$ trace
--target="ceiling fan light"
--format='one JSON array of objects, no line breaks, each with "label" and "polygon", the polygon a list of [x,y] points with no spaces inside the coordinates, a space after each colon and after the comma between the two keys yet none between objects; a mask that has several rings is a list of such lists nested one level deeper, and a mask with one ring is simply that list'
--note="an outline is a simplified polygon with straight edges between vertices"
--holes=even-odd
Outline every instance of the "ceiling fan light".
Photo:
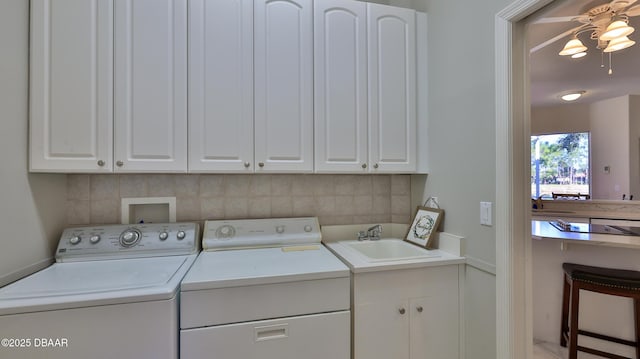
[{"label": "ceiling fan light", "polygon": [[567,101],[574,101],[581,97],[585,92],[586,91],[579,91],[575,92],[562,95],[561,98],[562,100]]},{"label": "ceiling fan light", "polygon": [[587,55],[587,53],[588,52],[585,51],[581,52],[571,55],[572,56],[570,57],[575,59],[583,57]]},{"label": "ceiling fan light", "polygon": [[609,24],[605,31],[599,37],[600,40],[609,41],[620,37],[627,36],[634,32],[635,29],[627,24],[625,21],[620,20],[616,20]]},{"label": "ceiling fan light", "polygon": [[562,51],[559,52],[559,55],[563,56],[567,56],[576,54],[581,52],[585,52],[588,48],[577,38],[573,38],[567,42]]},{"label": "ceiling fan light", "polygon": [[608,45],[603,51],[603,52],[608,53],[617,51],[633,46],[636,42],[632,40],[625,36],[621,36],[610,41]]}]

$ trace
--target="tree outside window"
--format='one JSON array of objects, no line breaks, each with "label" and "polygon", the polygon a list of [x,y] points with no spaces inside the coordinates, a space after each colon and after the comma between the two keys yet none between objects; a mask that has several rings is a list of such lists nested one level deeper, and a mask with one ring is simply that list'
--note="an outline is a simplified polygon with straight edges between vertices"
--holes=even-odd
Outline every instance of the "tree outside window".
[{"label": "tree outside window", "polygon": [[589,132],[532,136],[531,140],[531,192],[533,198],[552,198],[552,193],[590,195],[589,160]]}]

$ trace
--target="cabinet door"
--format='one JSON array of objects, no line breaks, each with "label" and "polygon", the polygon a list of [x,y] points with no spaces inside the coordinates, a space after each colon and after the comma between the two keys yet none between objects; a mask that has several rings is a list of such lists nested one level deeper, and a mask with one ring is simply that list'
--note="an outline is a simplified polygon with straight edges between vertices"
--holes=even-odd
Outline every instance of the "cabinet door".
[{"label": "cabinet door", "polygon": [[239,172],[253,171],[254,142],[253,133],[253,0],[190,0],[189,5],[189,170],[193,172],[214,171]]},{"label": "cabinet door", "polygon": [[187,168],[187,17],[186,0],[115,0],[115,121],[114,158],[116,162],[116,171],[128,172],[151,171],[174,172],[185,172]]},{"label": "cabinet door", "polygon": [[366,3],[346,0],[324,0],[314,2],[314,86],[315,166],[316,172],[367,172],[367,84],[366,59]]},{"label": "cabinet door", "polygon": [[416,48],[415,35],[415,11],[406,9],[374,4],[367,4],[368,20],[369,122],[369,138],[370,162],[375,172],[414,172],[416,168]]},{"label": "cabinet door", "polygon": [[30,126],[30,170],[35,171],[83,172],[108,172],[112,170],[113,81],[112,77],[113,39],[113,2],[109,0],[33,0],[31,4]]},{"label": "cabinet door", "polygon": [[254,17],[255,83],[255,160],[258,165],[256,172],[311,172],[313,168],[313,112],[312,108],[313,74],[312,0],[256,0]]},{"label": "cabinet door", "polygon": [[354,359],[409,359],[409,325],[408,300],[397,300],[381,298],[373,302],[358,303],[354,309]]},{"label": "cabinet door", "polygon": [[409,328],[410,359],[416,359],[428,358],[433,359],[459,359],[459,333],[458,302],[456,293],[441,293],[430,296],[409,299],[410,330]]}]

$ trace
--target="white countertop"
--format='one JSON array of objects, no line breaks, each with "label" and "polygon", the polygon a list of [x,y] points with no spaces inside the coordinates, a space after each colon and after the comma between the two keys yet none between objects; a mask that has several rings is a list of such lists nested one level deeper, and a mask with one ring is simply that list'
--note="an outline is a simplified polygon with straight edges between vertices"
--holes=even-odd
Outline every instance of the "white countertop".
[{"label": "white countertop", "polygon": [[353,273],[372,272],[376,271],[404,269],[446,265],[457,264],[461,264],[465,263],[465,258],[451,254],[442,250],[430,250],[434,257],[411,259],[383,261],[378,261],[372,262],[367,260],[363,255],[343,244],[345,242],[325,242],[324,244],[350,268]]},{"label": "white countertop", "polygon": [[640,237],[638,236],[617,235],[590,233],[565,232],[559,230],[547,221],[542,221],[532,220],[532,235],[533,239],[542,240],[542,239],[561,240],[571,241],[571,243],[575,243],[595,245],[600,245],[633,248],[640,248]]}]

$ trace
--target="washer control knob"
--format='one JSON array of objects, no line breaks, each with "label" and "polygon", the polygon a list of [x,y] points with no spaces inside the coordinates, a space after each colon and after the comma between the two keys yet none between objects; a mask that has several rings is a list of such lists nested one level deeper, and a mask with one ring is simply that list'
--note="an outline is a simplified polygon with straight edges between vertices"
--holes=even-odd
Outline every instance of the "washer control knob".
[{"label": "washer control knob", "polygon": [[101,238],[100,235],[94,235],[90,237],[90,243],[95,244],[99,242]]},{"label": "washer control knob", "polygon": [[276,232],[279,233],[284,233],[285,229],[285,226],[283,225],[280,225],[276,226]]},{"label": "washer control knob", "polygon": [[185,238],[186,234],[184,231],[178,231],[176,235],[178,240],[183,240]]},{"label": "washer control knob", "polygon": [[166,240],[168,237],[168,233],[165,231],[164,231],[159,234],[159,239],[162,241]]},{"label": "washer control knob", "polygon": [[81,237],[79,236],[72,236],[69,241],[71,245],[76,245],[80,243],[81,241]]},{"label": "washer control knob", "polygon": [[312,226],[310,225],[305,225],[304,227],[304,231],[307,232],[311,232],[312,230]]},{"label": "washer control knob", "polygon": [[129,229],[125,231],[120,235],[119,243],[124,247],[131,247],[135,245],[140,239],[141,235],[139,231],[135,229]]}]

